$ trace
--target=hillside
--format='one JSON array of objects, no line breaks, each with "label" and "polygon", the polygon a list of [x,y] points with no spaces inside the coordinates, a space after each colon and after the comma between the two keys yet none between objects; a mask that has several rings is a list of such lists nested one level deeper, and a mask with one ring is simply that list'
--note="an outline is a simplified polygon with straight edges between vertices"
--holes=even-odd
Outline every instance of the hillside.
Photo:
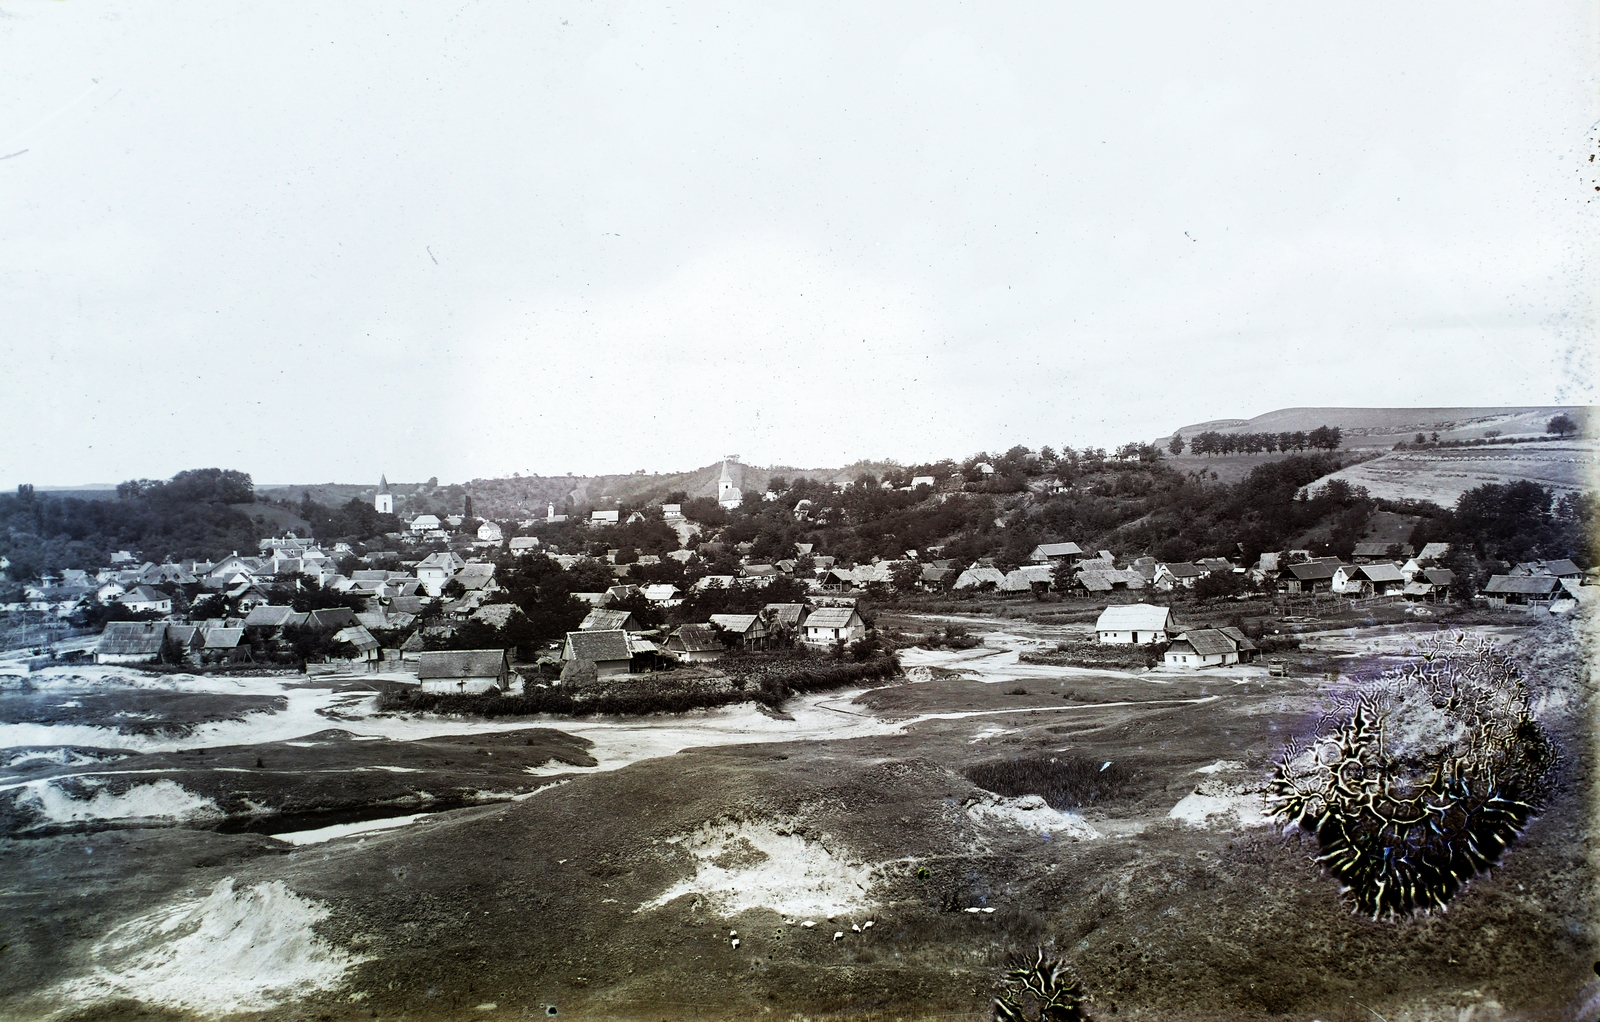
[{"label": "hillside", "polygon": [[[670,494],[681,492],[689,498],[717,496],[722,464],[718,462],[688,471],[579,476],[517,476],[452,484],[391,482],[398,514],[438,513],[463,513],[465,497],[471,496],[475,515],[499,519],[544,516],[551,503],[560,514],[627,504],[659,503]],[[734,465],[734,482],[743,491],[765,491],[774,477],[841,483],[867,473],[878,476],[897,466],[891,462],[863,461],[839,469]],[[317,484],[260,486],[257,490],[263,497],[299,501],[304,496],[333,508],[354,499],[370,503],[377,490],[376,484]]]},{"label": "hillside", "polygon": [[[1221,419],[1183,426],[1174,432],[1188,438],[1200,432],[1241,433],[1288,432],[1314,429],[1320,426],[1337,426],[1343,431],[1345,448],[1387,447],[1413,439],[1417,433],[1438,433],[1441,440],[1479,439],[1488,436],[1542,435],[1550,418],[1565,412],[1582,422],[1593,421],[1593,409],[1582,406],[1551,406],[1423,408],[1367,408],[1303,407],[1280,409],[1248,419]],[[1155,442],[1163,447],[1171,438],[1171,433]]]},{"label": "hillside", "polygon": [[1533,481],[1561,495],[1597,487],[1595,465],[1600,446],[1595,440],[1574,439],[1554,442],[1460,448],[1442,448],[1394,451],[1338,470],[1312,484],[1321,485],[1331,479],[1342,479],[1365,488],[1374,497],[1395,500],[1427,500],[1445,507],[1452,506],[1463,492],[1483,484]]}]

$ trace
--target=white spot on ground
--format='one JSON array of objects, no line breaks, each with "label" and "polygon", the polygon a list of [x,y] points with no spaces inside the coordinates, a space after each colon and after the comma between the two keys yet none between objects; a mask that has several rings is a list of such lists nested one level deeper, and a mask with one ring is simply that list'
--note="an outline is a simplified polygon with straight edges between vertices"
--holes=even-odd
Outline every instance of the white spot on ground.
[{"label": "white spot on ground", "polygon": [[214,801],[188,791],[169,778],[146,784],[134,785],[120,795],[100,790],[90,799],[75,799],[53,784],[45,783],[30,785],[20,800],[52,823],[65,823],[95,820],[146,819],[184,820],[222,815]]},{"label": "white spot on ground", "polygon": [[262,883],[236,893],[232,877],[219,881],[208,897],[188,899],[139,917],[114,929],[92,949],[96,965],[91,974],[56,987],[54,995],[75,1003],[126,998],[171,1008],[211,1014],[264,1010],[311,991],[338,987],[349,969],[363,960],[318,938],[313,926],[330,915],[327,906],[297,895],[280,881]]},{"label": "white spot on ground", "polygon": [[1240,770],[1244,769],[1243,764],[1235,761],[1220,760],[1211,764],[1195,769],[1192,773],[1213,774],[1225,771]]},{"label": "white spot on ground", "polygon": [[429,814],[420,813],[402,816],[334,825],[308,830],[282,833],[270,835],[274,839],[298,846],[320,843],[342,837],[391,830],[411,824]]},{"label": "white spot on ground", "polygon": [[1169,811],[1168,817],[1199,827],[1236,825],[1246,827],[1262,826],[1271,822],[1271,818],[1259,793],[1235,792],[1209,794],[1196,791],[1187,795]]},{"label": "white spot on ground", "polygon": [[991,794],[966,808],[969,819],[981,826],[1023,829],[1042,836],[1061,837],[1086,840],[1100,837],[1099,832],[1082,818],[1070,812],[1061,812],[1050,807],[1041,795],[1029,795],[1011,798]]},{"label": "white spot on ground", "polygon": [[685,894],[700,894],[714,911],[729,917],[750,908],[765,907],[787,915],[834,915],[864,910],[872,905],[868,892],[874,867],[859,862],[841,848],[829,848],[823,841],[804,837],[778,825],[745,821],[709,823],[675,840],[696,860],[695,874],[675,884],[658,897],[641,905],[640,911],[660,907]]}]

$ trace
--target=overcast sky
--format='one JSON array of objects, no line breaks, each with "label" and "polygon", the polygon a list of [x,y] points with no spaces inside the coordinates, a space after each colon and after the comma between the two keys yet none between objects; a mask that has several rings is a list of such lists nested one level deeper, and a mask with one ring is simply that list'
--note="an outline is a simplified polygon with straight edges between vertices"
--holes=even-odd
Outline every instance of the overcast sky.
[{"label": "overcast sky", "polygon": [[633,4],[482,2],[399,5],[0,0],[0,485],[111,482],[215,464],[273,483],[689,469],[736,451],[749,463],[832,467],[867,457],[917,461],[1014,445],[1112,445],[1208,418],[1254,415],[1283,406],[1595,403],[1596,141],[1595,4],[851,3]]}]

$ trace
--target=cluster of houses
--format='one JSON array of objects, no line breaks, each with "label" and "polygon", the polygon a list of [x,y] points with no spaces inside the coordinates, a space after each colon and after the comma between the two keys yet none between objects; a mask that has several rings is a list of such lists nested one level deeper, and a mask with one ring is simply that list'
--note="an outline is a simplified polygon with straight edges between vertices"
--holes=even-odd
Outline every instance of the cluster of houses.
[{"label": "cluster of houses", "polygon": [[[797,603],[772,603],[753,614],[711,614],[706,622],[688,623],[669,629],[648,629],[627,609],[601,606],[590,610],[578,629],[566,634],[559,656],[563,679],[590,677],[597,681],[673,666],[715,661],[735,649],[759,650],[798,643],[817,648],[828,648],[865,637],[867,626],[853,603],[820,607]],[[475,694],[492,690],[515,691],[516,682],[502,650],[427,651],[417,655],[421,690],[444,694]]]},{"label": "cluster of houses", "polygon": [[1247,663],[1255,660],[1259,653],[1257,646],[1237,627],[1229,626],[1179,629],[1170,607],[1141,604],[1108,606],[1101,614],[1095,625],[1098,641],[1103,644],[1166,644],[1163,659],[1164,666],[1189,669]]}]

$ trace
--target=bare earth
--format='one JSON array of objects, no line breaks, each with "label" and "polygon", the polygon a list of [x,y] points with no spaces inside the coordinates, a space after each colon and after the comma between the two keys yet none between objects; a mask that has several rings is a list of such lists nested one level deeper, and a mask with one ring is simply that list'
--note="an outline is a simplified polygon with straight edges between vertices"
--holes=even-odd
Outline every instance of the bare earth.
[{"label": "bare earth", "polygon": [[[1594,1018],[1597,988],[1589,691],[1570,626],[1508,620],[1495,635],[1524,649],[1543,685],[1542,714],[1568,754],[1562,790],[1492,875],[1475,880],[1445,913],[1390,923],[1355,917],[1312,861],[1313,845],[1263,819],[1257,791],[1282,740],[1312,725],[1342,675],[1401,651],[1427,631],[1426,623],[1315,633],[1280,680],[1253,666],[1196,673],[1093,671],[1018,663],[1017,652],[1082,628],[997,621],[985,647],[958,652],[905,649],[906,684],[792,700],[787,721],[743,707],[663,719],[476,721],[376,716],[370,692],[349,683],[291,684],[284,679],[146,679],[114,668],[57,669],[32,676],[47,721],[0,725],[0,1017],[99,1019],[218,1017],[291,1019],[598,1018],[983,1018],[1007,956],[1042,944],[1076,964],[1101,1019],[1469,1020]],[[1113,797],[1075,812],[986,792],[961,775],[970,765],[1025,756],[1078,756],[1117,765],[1133,780]],[[145,715],[163,689],[203,714],[188,729],[117,728],[107,700],[126,691]],[[95,694],[90,723],[71,724],[57,705]]]}]

